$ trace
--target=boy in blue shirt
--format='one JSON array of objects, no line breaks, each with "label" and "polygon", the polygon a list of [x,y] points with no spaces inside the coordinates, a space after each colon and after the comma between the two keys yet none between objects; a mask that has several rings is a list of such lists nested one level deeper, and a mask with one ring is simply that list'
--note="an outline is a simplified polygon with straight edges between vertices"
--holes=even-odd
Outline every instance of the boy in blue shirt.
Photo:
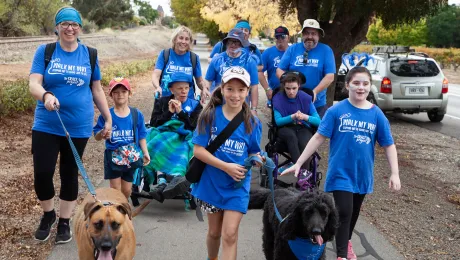
[{"label": "boy in blue shirt", "polygon": [[[137,118],[137,124],[133,126],[133,116],[128,105],[131,94],[131,87],[128,80],[123,78],[113,78],[109,84],[109,94],[112,98],[115,106],[109,109],[112,117],[112,131],[110,139],[106,140],[106,149],[104,153],[104,179],[110,180],[110,187],[121,191],[128,198],[130,197],[134,173],[136,169],[128,167],[126,170],[114,170],[111,165],[114,164],[113,152],[122,147],[125,147],[131,144],[142,150],[143,158],[137,158],[137,160],[143,159],[143,166],[149,164],[150,158],[147,148],[146,141],[147,132],[144,123],[144,116],[139,110],[135,109],[138,113]],[[102,140],[102,134],[104,129],[105,119],[100,115],[97,122],[93,129],[96,141]],[[131,154],[135,157],[140,155],[135,151]],[[136,131],[136,144],[135,141],[135,135],[134,131]]]}]

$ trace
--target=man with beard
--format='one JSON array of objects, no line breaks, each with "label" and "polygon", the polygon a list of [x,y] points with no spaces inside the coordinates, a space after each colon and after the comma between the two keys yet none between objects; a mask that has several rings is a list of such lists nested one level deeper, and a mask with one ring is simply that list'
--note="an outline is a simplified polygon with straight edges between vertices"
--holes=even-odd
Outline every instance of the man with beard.
[{"label": "man with beard", "polygon": [[[269,48],[264,51],[262,55],[263,70],[259,75],[259,79],[260,83],[265,90],[266,91],[267,99],[271,100],[273,91],[279,87],[280,81],[276,75],[276,71],[283,55],[289,47],[289,32],[287,28],[282,26],[278,26],[275,30],[276,45]],[[268,83],[263,74],[266,70],[267,73]]]},{"label": "man with beard", "polygon": [[323,117],[327,108],[326,103],[326,89],[334,80],[334,76],[336,69],[334,55],[332,49],[327,45],[319,42],[320,33],[324,38],[324,30],[320,28],[318,21],[311,19],[305,19],[301,33],[303,42],[291,45],[283,56],[278,66],[276,74],[279,79],[285,71],[298,71],[304,74],[306,78],[306,83],[302,87],[313,90],[314,96],[313,98],[316,109],[321,118]]}]

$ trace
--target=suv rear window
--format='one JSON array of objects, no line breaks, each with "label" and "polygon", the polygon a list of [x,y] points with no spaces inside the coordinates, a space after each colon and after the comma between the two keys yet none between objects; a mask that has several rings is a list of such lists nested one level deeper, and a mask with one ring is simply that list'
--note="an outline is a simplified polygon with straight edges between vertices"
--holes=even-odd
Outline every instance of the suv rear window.
[{"label": "suv rear window", "polygon": [[434,61],[428,60],[419,60],[401,59],[391,60],[390,67],[390,71],[394,74],[398,76],[409,77],[432,77],[438,75],[440,71]]}]

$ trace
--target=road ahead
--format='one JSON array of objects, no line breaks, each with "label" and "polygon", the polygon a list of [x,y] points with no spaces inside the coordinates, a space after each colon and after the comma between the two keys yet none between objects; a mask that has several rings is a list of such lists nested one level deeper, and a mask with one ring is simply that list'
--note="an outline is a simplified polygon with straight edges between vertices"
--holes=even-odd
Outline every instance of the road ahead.
[{"label": "road ahead", "polygon": [[450,136],[460,139],[460,84],[449,84],[449,89],[448,93],[449,97],[448,103],[447,112],[442,122],[438,123],[434,123],[430,122],[428,118],[426,113],[414,114],[415,115],[401,114],[391,114],[389,115],[401,120],[406,121],[424,128],[444,134]]}]

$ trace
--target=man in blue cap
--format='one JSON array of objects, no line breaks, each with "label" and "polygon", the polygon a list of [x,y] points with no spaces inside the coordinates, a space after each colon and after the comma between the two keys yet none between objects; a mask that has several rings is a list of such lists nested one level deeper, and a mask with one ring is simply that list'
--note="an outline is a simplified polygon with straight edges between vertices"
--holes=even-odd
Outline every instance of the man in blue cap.
[{"label": "man in blue cap", "polygon": [[266,92],[267,98],[269,101],[272,97],[273,91],[279,87],[280,83],[279,79],[276,75],[276,70],[281,59],[289,46],[289,31],[286,27],[280,26],[275,29],[274,35],[276,39],[276,45],[266,49],[262,55],[263,68],[263,72],[267,72],[268,84],[265,76],[259,77],[260,83]]}]

